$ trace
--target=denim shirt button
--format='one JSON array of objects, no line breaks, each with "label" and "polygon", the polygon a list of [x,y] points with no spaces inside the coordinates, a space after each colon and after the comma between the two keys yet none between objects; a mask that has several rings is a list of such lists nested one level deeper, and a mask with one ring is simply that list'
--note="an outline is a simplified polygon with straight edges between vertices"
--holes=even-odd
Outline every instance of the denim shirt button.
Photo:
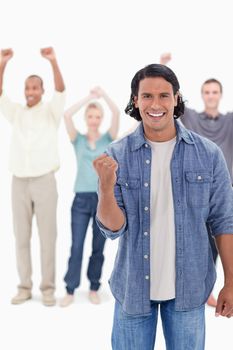
[{"label": "denim shirt button", "polygon": [[146,161],[146,164],[150,164],[150,160],[148,158]]},{"label": "denim shirt button", "polygon": [[149,275],[146,275],[145,278],[147,280],[149,280]]},{"label": "denim shirt button", "polygon": [[144,255],[144,259],[148,259],[148,255]]},{"label": "denim shirt button", "polygon": [[125,183],[125,186],[128,187],[128,183]]},{"label": "denim shirt button", "polygon": [[147,207],[145,207],[144,210],[147,211],[150,209]]},{"label": "denim shirt button", "polygon": [[199,175],[197,178],[198,180],[202,180],[202,176]]},{"label": "denim shirt button", "polygon": [[145,147],[148,148],[148,144],[145,144]]},{"label": "denim shirt button", "polygon": [[147,236],[148,234],[148,232],[146,230],[144,233],[144,236]]},{"label": "denim shirt button", "polygon": [[144,184],[145,187],[148,187],[149,184],[146,182]]}]

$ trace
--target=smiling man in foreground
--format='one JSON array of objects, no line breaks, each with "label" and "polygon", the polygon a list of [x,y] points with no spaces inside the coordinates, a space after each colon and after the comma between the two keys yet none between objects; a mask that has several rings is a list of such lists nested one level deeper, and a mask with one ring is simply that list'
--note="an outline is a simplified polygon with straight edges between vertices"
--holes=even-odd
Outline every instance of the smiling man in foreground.
[{"label": "smiling man in foreground", "polygon": [[205,303],[213,287],[216,277],[216,273],[206,227],[207,222],[215,238],[223,265],[225,276],[225,285],[219,294],[216,315],[231,317],[233,313],[233,198],[230,178],[222,152],[215,144],[184,128],[176,121],[184,112],[184,104],[179,91],[179,83],[173,71],[164,65],[152,64],[142,69],[135,74],[131,84],[131,97],[125,113],[141,122],[135,132],[110,145],[106,153],[95,160],[94,165],[99,177],[99,201],[97,215],[98,224],[103,234],[112,239],[120,237],[118,251],[110,282],[112,292],[116,300],[112,338],[112,350],[149,350],[154,348],[158,310],[160,311],[167,350],[203,350],[205,346]]}]

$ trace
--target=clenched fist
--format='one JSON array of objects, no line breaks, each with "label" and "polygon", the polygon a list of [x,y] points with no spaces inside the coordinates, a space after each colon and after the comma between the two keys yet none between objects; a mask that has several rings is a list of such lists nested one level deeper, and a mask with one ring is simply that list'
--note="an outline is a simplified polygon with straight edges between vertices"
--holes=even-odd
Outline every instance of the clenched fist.
[{"label": "clenched fist", "polygon": [[160,57],[160,64],[166,65],[171,59],[172,58],[171,53],[163,53]]},{"label": "clenched fist", "polygon": [[54,60],[56,58],[55,55],[54,49],[52,47],[48,47],[46,48],[42,48],[40,51],[42,56],[50,61]]},{"label": "clenched fist", "polygon": [[117,163],[114,159],[109,156],[105,154],[103,154],[97,158],[93,161],[93,165],[99,177],[99,181],[100,185],[102,191],[107,192],[112,191],[116,182],[116,172],[118,168],[118,164]]},{"label": "clenched fist", "polygon": [[9,48],[10,49],[2,49],[1,52],[1,57],[0,62],[4,64],[5,64],[12,58],[13,54],[13,50]]}]

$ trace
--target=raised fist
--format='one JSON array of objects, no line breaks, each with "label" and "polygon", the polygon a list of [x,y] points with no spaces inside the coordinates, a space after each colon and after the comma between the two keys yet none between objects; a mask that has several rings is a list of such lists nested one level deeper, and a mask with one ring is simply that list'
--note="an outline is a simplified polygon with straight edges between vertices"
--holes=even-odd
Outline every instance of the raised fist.
[{"label": "raised fist", "polygon": [[96,171],[99,178],[99,182],[102,189],[103,190],[108,192],[108,191],[113,189],[116,182],[116,172],[118,168],[118,164],[117,163],[114,159],[109,156],[105,155],[107,154],[102,154],[93,161],[93,165]]},{"label": "raised fist", "polygon": [[166,65],[171,59],[171,53],[163,53],[160,57],[160,64]]},{"label": "raised fist", "polygon": [[46,48],[42,48],[40,51],[42,56],[47,59],[50,60],[50,61],[55,59],[55,53],[53,48],[52,47],[48,47]]},{"label": "raised fist", "polygon": [[2,49],[1,52],[1,57],[0,62],[5,63],[6,63],[12,58],[13,54],[13,50],[11,49]]}]

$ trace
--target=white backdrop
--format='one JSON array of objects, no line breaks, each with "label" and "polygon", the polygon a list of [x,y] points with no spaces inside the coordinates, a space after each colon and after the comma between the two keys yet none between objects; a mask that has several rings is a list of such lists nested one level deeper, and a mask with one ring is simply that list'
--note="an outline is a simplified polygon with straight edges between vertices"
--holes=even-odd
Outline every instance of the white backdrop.
[{"label": "white backdrop", "polygon": [[[136,71],[147,64],[159,61],[160,53],[171,52],[173,59],[169,65],[177,74],[181,87],[181,91],[191,107],[201,110],[200,85],[206,78],[215,77],[223,83],[224,91],[221,107],[222,112],[233,109],[232,89],[233,63],[233,50],[231,49],[232,17],[230,6],[231,1],[197,0],[169,0],[165,1],[147,0],[142,1],[104,0],[67,1],[0,0],[0,48],[12,47],[15,55],[7,67],[4,83],[4,89],[13,100],[24,103],[23,86],[25,77],[33,73],[41,75],[44,81],[46,91],[44,99],[49,99],[53,91],[53,82],[49,63],[40,56],[39,49],[49,45],[54,46],[67,88],[67,107],[89,93],[90,88],[96,85],[102,86],[118,105],[121,111],[120,134],[124,133],[134,122],[123,113],[130,94],[130,82]],[[0,192],[0,274],[1,278],[0,317],[1,330],[0,349],[13,350],[16,346],[20,349],[74,348],[80,350],[110,350],[110,337],[113,307],[113,300],[108,288],[107,281],[111,271],[118,242],[107,242],[105,251],[106,259],[104,267],[101,292],[103,303],[98,306],[90,305],[85,297],[87,289],[86,270],[91,242],[91,232],[88,230],[83,265],[82,284],[76,295],[75,304],[66,309],[45,307],[41,305],[38,286],[40,282],[39,248],[36,225],[34,227],[32,240],[34,299],[26,304],[18,306],[10,306],[10,300],[16,291],[18,280],[15,265],[14,239],[12,229],[10,194],[11,174],[7,171],[11,128],[1,115],[0,122],[0,149],[1,169]],[[59,299],[64,293],[63,275],[66,269],[70,243],[70,207],[73,195],[72,191],[76,168],[73,150],[69,142],[62,122],[59,132],[59,141],[61,168],[56,174],[59,192],[57,262],[57,295]],[[213,310],[207,308],[207,350],[222,348],[228,350],[232,348],[231,336],[233,321],[221,318],[215,319]],[[220,290],[223,279],[221,264],[218,262],[218,279],[215,289],[215,294]],[[165,349],[160,326],[159,327],[156,349],[161,350]],[[103,130],[109,127],[109,113],[105,105],[106,117]],[[83,120],[80,116],[80,129],[85,130]]]}]

